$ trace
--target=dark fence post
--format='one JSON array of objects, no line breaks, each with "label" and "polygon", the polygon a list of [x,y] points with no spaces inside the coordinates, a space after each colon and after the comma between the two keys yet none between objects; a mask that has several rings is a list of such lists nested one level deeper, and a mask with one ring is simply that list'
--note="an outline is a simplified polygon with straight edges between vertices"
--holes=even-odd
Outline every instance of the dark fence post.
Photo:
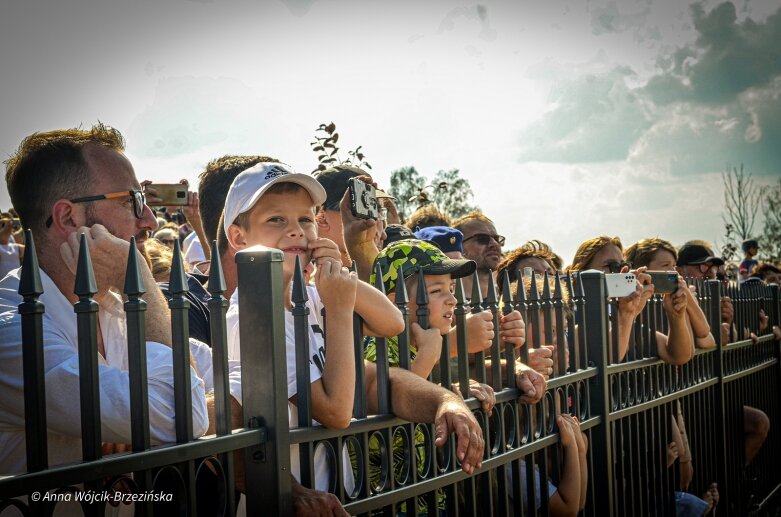
[{"label": "dark fence post", "polygon": [[[583,306],[586,328],[585,337],[589,363],[598,369],[598,375],[589,382],[590,407],[592,416],[598,415],[601,420],[599,425],[592,429],[591,440],[593,471],[603,474],[609,482],[597,483],[594,479],[594,506],[610,517],[615,515],[613,504],[614,483],[611,434],[609,419],[610,403],[610,394],[609,377],[607,369],[608,361],[608,334],[606,324],[607,319],[604,274],[598,271],[587,271],[579,274],[578,281],[582,286],[586,302]],[[618,329],[612,329],[617,333]]]},{"label": "dark fence post", "polygon": [[[226,285],[216,240],[213,240],[211,250],[211,262],[209,270],[208,290],[210,294],[210,298],[208,302],[212,350],[215,424],[217,437],[231,434],[232,425],[229,382],[227,373],[228,367],[226,312],[230,302],[222,295],[226,289]],[[229,510],[229,515],[233,515],[232,510],[235,506],[234,457],[232,452],[220,454],[220,461],[224,466],[227,490],[226,499],[226,505]]]},{"label": "dark fence post", "polygon": [[[124,305],[126,316],[128,347],[129,388],[131,408],[131,443],[133,452],[143,451],[150,448],[148,397],[147,355],[145,324],[146,303],[141,297],[145,290],[138,263],[135,237],[131,237],[125,278],[124,291],[128,298]],[[134,473],[134,478],[140,492],[152,489],[152,476],[149,470]],[[151,502],[137,504],[137,511],[142,515],[151,513]]]},{"label": "dark fence post", "polygon": [[[167,301],[171,313],[172,361],[174,377],[175,429],[177,443],[187,443],[193,440],[192,393],[190,370],[191,366],[191,357],[189,345],[189,322],[188,313],[190,306],[189,300],[185,297],[185,293],[189,291],[180,249],[179,241],[175,240],[171,268],[169,276],[169,290],[172,297]],[[182,472],[187,489],[186,493],[188,511],[192,515],[197,515],[198,507],[196,495],[196,476],[194,462],[190,461],[180,464],[180,472]]]},{"label": "dark fence post", "polygon": [[[21,318],[23,353],[24,402],[25,412],[25,434],[28,472],[36,472],[46,469],[48,465],[47,426],[45,392],[45,383],[43,353],[43,330],[42,325],[44,306],[38,299],[43,291],[36,251],[31,232],[28,228],[25,232],[25,240],[27,247],[22,266],[18,291],[24,300],[18,307]],[[35,504],[31,507],[35,510],[39,506]]]},{"label": "dark fence post", "polygon": [[[74,308],[77,318],[79,357],[79,372],[82,448],[82,457],[85,462],[101,459],[102,454],[101,421],[98,364],[98,344],[97,327],[98,305],[91,297],[97,293],[97,288],[85,234],[80,235],[80,244],[74,290],[79,299]],[[86,515],[98,515],[103,513],[100,505],[92,504],[83,508]],[[94,481],[85,484],[85,489],[94,490],[99,489],[99,483]]]},{"label": "dark fence post", "polygon": [[283,253],[275,249],[256,246],[236,253],[238,277],[242,374],[243,422],[249,428],[266,427],[267,443],[245,449],[244,459],[245,463],[246,485],[252,489],[247,491],[247,515],[292,515],[292,507],[286,363],[286,348],[284,314],[286,293],[283,284]]},{"label": "dark fence post", "polygon": [[729,508],[729,488],[727,484],[727,455],[725,397],[725,381],[724,348],[726,344],[722,343],[721,320],[721,308],[720,304],[721,294],[721,282],[717,280],[711,280],[706,283],[710,300],[708,318],[711,323],[711,332],[714,338],[717,350],[715,355],[714,374],[718,381],[715,387],[714,408],[713,412],[716,418],[714,425],[715,431],[715,442],[717,477],[720,496],[720,504],[725,508]]}]

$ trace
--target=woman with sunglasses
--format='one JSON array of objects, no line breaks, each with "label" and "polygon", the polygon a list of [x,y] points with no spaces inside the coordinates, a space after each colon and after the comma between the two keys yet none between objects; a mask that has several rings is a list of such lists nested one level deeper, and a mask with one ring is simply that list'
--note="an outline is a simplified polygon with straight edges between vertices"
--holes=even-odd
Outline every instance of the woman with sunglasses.
[{"label": "woman with sunglasses", "polygon": [[[618,299],[618,345],[617,356],[618,362],[623,361],[628,350],[633,323],[653,294],[653,286],[650,275],[646,274],[646,266],[630,271],[631,264],[624,261],[622,243],[618,237],[599,236],[583,242],[577,249],[572,265],[568,267],[567,272],[575,272],[596,269],[606,273],[620,273],[633,272],[637,278],[637,287],[635,293]],[[656,345],[658,357],[671,364],[681,365],[689,361],[694,355],[694,342],[686,317],[687,298],[680,288],[678,292],[665,295],[663,305],[669,324],[669,333],[666,335],[660,332],[656,332]]]}]

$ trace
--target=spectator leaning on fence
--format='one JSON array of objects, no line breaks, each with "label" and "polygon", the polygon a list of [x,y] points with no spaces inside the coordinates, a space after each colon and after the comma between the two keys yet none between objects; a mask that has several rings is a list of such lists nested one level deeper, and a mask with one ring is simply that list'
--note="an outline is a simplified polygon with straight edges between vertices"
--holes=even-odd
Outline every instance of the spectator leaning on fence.
[{"label": "spectator leaning on fence", "polygon": [[[437,247],[448,257],[452,259],[463,259],[463,235],[460,231],[450,227],[440,226],[432,226],[419,229],[414,235],[420,240],[425,241]],[[486,311],[471,313],[466,314],[467,342],[467,349],[470,354],[481,352],[490,353],[490,347],[494,332],[493,320],[490,312]],[[525,324],[519,311],[515,310],[507,314],[499,313],[499,335],[501,344],[511,342],[516,350],[526,343]],[[457,329],[454,323],[450,331],[450,341],[455,344],[457,337]],[[457,347],[452,347],[451,356],[457,356]],[[470,355],[470,362],[473,362],[474,357]]]},{"label": "spectator leaning on fence", "polygon": [[[717,266],[725,262],[721,259],[714,256],[710,247],[703,241],[688,241],[679,249],[676,269],[682,274],[691,278],[704,280],[715,279]],[[770,424],[769,418],[762,410],[749,406],[743,406],[743,414],[745,445],[745,466],[749,465],[760,450],[767,436]],[[730,335],[736,334],[733,327],[734,311],[732,300],[726,296],[722,296],[720,302],[722,326],[722,344],[728,344]]]},{"label": "spectator leaning on fence", "polygon": [[[78,340],[72,292],[79,234],[86,234],[98,289],[94,299],[100,303],[98,341],[101,420],[104,451],[121,450],[131,441],[129,379],[127,357],[126,321],[120,297],[109,289],[121,292],[129,249],[127,239],[134,235],[140,248],[157,223],[142,195],[131,164],[123,154],[124,140],[119,132],[100,123],[89,130],[73,129],[37,133],[25,138],[16,154],[6,162],[6,184],[24,226],[33,230],[44,292],[39,299],[46,307],[43,320],[44,366],[46,373],[49,466],[80,460],[81,440]],[[0,475],[20,474],[26,469],[22,366],[21,321],[17,313],[19,270],[0,281],[0,428]],[[151,443],[175,443],[173,369],[171,355],[170,312],[142,258],[138,260],[146,292],[146,323],[150,435]],[[211,353],[207,346],[190,339],[191,357],[204,376],[201,380],[194,367],[190,370],[193,411],[193,436],[214,432],[212,392]],[[325,509],[345,515],[334,495],[308,489],[293,482],[293,507],[299,515],[312,515],[311,508]],[[231,360],[229,370],[233,428],[242,426],[240,363]],[[127,191],[127,196],[100,198],[92,202],[82,201],[85,196],[102,195]],[[244,475],[237,465],[237,485]]]},{"label": "spectator leaning on fence", "polygon": [[[518,283],[518,272],[528,267],[532,269],[537,276],[540,290],[545,273],[552,275],[556,273],[550,262],[554,260],[551,250],[527,243],[522,246],[506,254],[504,258],[497,267],[495,276],[497,281],[501,282],[506,270],[515,297]],[[553,374],[555,343],[528,343],[529,349],[529,366],[547,378]],[[531,279],[527,274],[524,294],[528,297],[530,293]],[[564,303],[565,310],[570,310],[567,301],[569,294],[565,289],[563,294],[565,298]],[[538,335],[544,336],[544,328]],[[540,323],[543,323],[543,318],[540,318]],[[551,278],[551,284],[555,281]],[[540,241],[529,241],[536,243]],[[555,340],[555,329],[553,333]]]},{"label": "spectator leaning on fence", "polygon": [[[622,254],[623,245],[618,237],[601,236],[584,241],[577,249],[571,265],[565,271],[573,273],[594,269],[607,273],[629,272],[630,265],[624,262]],[[643,309],[647,300],[653,295],[653,288],[649,284],[651,278],[642,271],[636,271],[637,281],[637,290],[629,296],[618,298],[618,344],[617,357],[619,362],[623,360],[628,350],[631,329],[635,319]]]},{"label": "spectator leaning on fence", "polygon": [[[648,271],[676,272],[677,251],[671,243],[657,237],[643,239],[629,246],[624,252],[625,259],[635,267],[646,267]],[[679,285],[681,293],[685,294],[687,298],[686,309],[686,318],[694,338],[694,344],[696,348],[709,349],[715,347],[715,340],[710,331],[710,326],[695,296],[696,290],[693,286],[687,288],[684,280],[679,275]]]},{"label": "spectator leaning on fence", "polygon": [[[43,317],[44,367],[46,374],[50,466],[80,459],[82,429],[79,414],[79,361],[76,319],[73,312],[75,273],[80,233],[86,235],[98,290],[94,298],[100,305],[98,334],[100,398],[103,440],[114,443],[131,443],[126,324],[120,293],[123,289],[129,237],[134,236],[139,247],[158,223],[146,205],[132,166],[123,153],[124,143],[118,131],[99,124],[90,130],[72,129],[33,134],[24,140],[16,154],[7,161],[7,187],[24,226],[33,230],[44,290],[40,300],[47,307]],[[17,313],[19,276],[19,269],[0,282],[0,419],[0,473],[13,474],[25,471],[21,320]],[[138,260],[146,294],[146,322],[150,434],[152,444],[176,442],[173,419],[174,397],[170,318],[167,303],[139,252]],[[204,383],[194,368],[190,368],[194,434],[201,436],[209,425]],[[206,345],[192,343],[193,358],[212,360]],[[232,388],[240,391],[240,380],[233,376]]]},{"label": "spectator leaning on fence", "polygon": [[[377,290],[360,281],[341,264],[339,250],[333,241],[318,237],[314,211],[325,199],[325,191],[311,176],[294,173],[284,164],[260,163],[236,177],[226,199],[223,225],[231,246],[239,251],[255,245],[275,247],[284,252],[285,307],[291,308],[290,290],[296,255],[305,263],[314,260],[316,264],[315,287],[308,287],[310,318],[310,374],[313,418],[330,427],[346,427],[351,420],[355,383],[352,320],[353,309],[365,319],[364,331],[376,335],[395,335],[402,331],[403,323],[399,310]],[[460,457],[465,459],[464,469],[469,472],[479,464],[478,454],[482,454],[482,439],[472,433],[480,433],[477,423],[464,405],[447,393],[410,380],[411,373],[395,369],[391,378],[394,412],[404,418],[438,422],[438,445],[444,442],[442,434],[448,423],[460,426],[459,441]],[[294,404],[296,400],[295,340],[292,314],[286,310],[286,330],[289,401]],[[238,299],[241,287],[232,296],[228,316],[229,354],[236,359],[240,355]],[[376,402],[376,371],[373,366],[366,369],[367,400]],[[327,307],[327,323],[323,337],[320,308]],[[328,476],[316,475],[317,482],[327,484]],[[296,411],[290,411],[291,425],[296,425]],[[323,360],[326,340],[328,344],[328,358]],[[317,469],[327,469],[324,457]],[[413,401],[421,405],[415,410]]]},{"label": "spectator leaning on fence", "polygon": [[[410,371],[426,379],[441,359],[442,336],[449,333],[453,324],[456,299],[453,294],[454,284],[453,279],[471,275],[476,267],[473,261],[449,258],[438,248],[429,243],[414,239],[398,241],[383,249],[375,261],[375,266],[379,264],[383,272],[382,280],[388,299],[395,303],[397,281],[404,280],[409,297],[408,309],[410,316]],[[421,273],[424,277],[428,301],[428,324],[426,329],[418,323],[416,295]],[[473,396],[482,401],[484,410],[490,412],[495,402],[493,388],[473,381],[470,385]],[[392,336],[388,341],[388,356],[390,366],[398,366],[400,361],[398,339]],[[376,342],[371,340],[364,353],[366,359],[372,362],[377,360]],[[373,285],[376,280],[376,268],[369,279]]]}]

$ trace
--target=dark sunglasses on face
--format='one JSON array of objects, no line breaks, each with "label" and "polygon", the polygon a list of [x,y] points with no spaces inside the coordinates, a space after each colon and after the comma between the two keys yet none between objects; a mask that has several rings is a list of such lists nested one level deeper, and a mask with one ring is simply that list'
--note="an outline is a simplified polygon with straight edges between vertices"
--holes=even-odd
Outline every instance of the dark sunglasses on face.
[{"label": "dark sunglasses on face", "polygon": [[622,262],[613,261],[606,263],[606,265],[611,273],[620,273],[622,268],[625,266],[632,267],[631,262]]},{"label": "dark sunglasses on face", "polygon": [[[136,218],[139,219],[143,218],[144,211],[146,204],[144,193],[140,190],[133,190],[86,196],[69,200],[71,203],[80,203],[103,200],[110,199],[116,199],[130,196],[133,204],[133,211]],[[53,219],[51,215],[46,222],[46,228],[52,227]]]},{"label": "dark sunglasses on face", "polygon": [[492,238],[494,240],[501,246],[504,246],[505,241],[505,237],[500,235],[495,235],[483,233],[477,233],[473,235],[462,240],[464,242],[475,238],[479,245],[486,245],[490,244]]}]

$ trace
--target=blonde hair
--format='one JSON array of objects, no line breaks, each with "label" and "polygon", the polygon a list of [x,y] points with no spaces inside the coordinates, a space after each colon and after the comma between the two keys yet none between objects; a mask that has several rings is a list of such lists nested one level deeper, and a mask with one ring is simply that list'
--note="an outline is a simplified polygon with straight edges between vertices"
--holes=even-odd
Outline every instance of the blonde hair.
[{"label": "blonde hair", "polygon": [[652,260],[654,255],[659,251],[666,251],[672,254],[674,260],[677,260],[677,250],[672,244],[665,240],[656,237],[643,239],[629,246],[624,252],[624,259],[629,262],[635,267],[647,266]]},{"label": "blonde hair", "polygon": [[561,258],[553,252],[549,245],[537,240],[533,240],[525,243],[518,248],[507,253],[497,267],[496,272],[496,278],[498,282],[501,282],[504,270],[507,270],[511,282],[517,280],[517,263],[526,258],[538,258],[547,262],[555,271],[561,271],[562,262]]},{"label": "blonde hair", "polygon": [[[164,282],[169,281],[173,257],[173,250],[154,238],[148,239],[144,242],[144,256],[151,271],[156,282]],[[185,271],[189,271],[188,265],[185,261]]]},{"label": "blonde hair", "polygon": [[598,252],[607,245],[611,244],[617,247],[623,252],[623,247],[619,237],[600,236],[585,241],[579,246],[576,252],[571,265],[565,271],[570,272],[581,271],[587,269],[591,261]]}]

